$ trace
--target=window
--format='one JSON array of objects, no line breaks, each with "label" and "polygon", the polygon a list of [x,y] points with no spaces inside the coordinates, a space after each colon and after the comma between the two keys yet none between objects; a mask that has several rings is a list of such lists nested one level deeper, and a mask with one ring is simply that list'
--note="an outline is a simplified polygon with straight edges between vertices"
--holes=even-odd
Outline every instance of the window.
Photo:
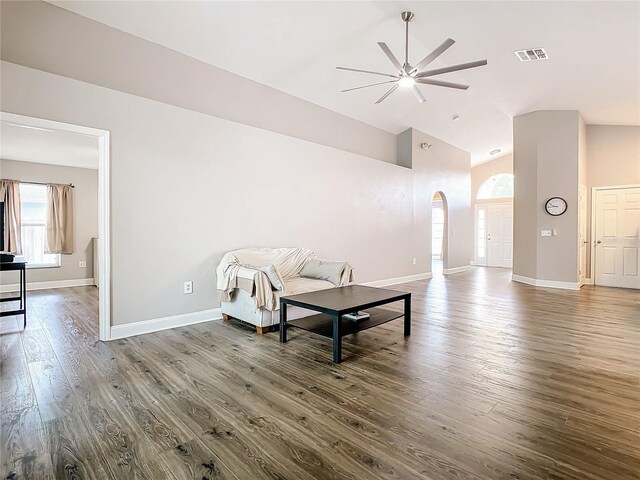
[{"label": "window", "polygon": [[444,233],[444,220],[445,222],[443,205],[442,201],[434,201],[432,208],[432,258],[442,259],[442,252]]},{"label": "window", "polygon": [[478,190],[477,199],[488,199],[509,198],[513,198],[514,192],[514,175],[506,173],[502,174],[493,175],[482,184]]},{"label": "window", "polygon": [[22,238],[23,253],[30,268],[58,267],[60,264],[60,254],[45,254],[46,232],[46,211],[47,189],[46,185],[24,184],[20,183],[20,195],[22,222],[21,228]]},{"label": "window", "polygon": [[486,254],[485,250],[486,246],[486,223],[485,216],[486,212],[485,208],[479,208],[477,211],[477,236],[476,243],[477,247],[476,256],[477,259],[484,259]]}]

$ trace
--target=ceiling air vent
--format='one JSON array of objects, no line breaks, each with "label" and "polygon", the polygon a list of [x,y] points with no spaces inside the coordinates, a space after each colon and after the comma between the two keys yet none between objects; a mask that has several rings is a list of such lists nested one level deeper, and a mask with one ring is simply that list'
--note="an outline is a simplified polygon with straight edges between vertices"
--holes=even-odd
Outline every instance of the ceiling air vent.
[{"label": "ceiling air vent", "polygon": [[520,61],[525,62],[540,60],[545,60],[549,58],[546,52],[543,48],[534,48],[536,49],[519,50],[514,52]]}]

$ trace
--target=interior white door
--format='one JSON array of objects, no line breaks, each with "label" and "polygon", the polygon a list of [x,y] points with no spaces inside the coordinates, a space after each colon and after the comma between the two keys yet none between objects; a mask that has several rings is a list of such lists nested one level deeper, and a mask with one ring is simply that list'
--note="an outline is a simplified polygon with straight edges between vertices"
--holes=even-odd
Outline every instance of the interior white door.
[{"label": "interior white door", "polygon": [[513,256],[513,208],[512,204],[488,204],[487,239],[487,266],[494,267],[512,268]]},{"label": "interior white door", "polygon": [[596,190],[595,211],[595,285],[640,289],[640,187]]}]

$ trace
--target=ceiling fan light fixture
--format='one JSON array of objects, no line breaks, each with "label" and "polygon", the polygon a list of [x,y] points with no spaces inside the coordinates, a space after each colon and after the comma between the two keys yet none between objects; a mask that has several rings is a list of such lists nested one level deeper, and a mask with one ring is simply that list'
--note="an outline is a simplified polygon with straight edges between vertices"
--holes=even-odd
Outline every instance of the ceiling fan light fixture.
[{"label": "ceiling fan light fixture", "polygon": [[404,76],[400,78],[399,82],[398,82],[400,87],[405,88],[409,88],[414,86],[415,84],[415,79],[412,77],[408,76]]},{"label": "ceiling fan light fixture", "polygon": [[395,68],[397,73],[393,75],[388,73],[338,66],[337,69],[355,72],[371,74],[379,76],[389,77],[393,79],[385,82],[380,82],[343,90],[341,92],[348,92],[364,88],[368,88],[386,83],[393,84],[374,104],[379,104],[400,87],[405,90],[412,91],[419,103],[425,103],[426,99],[416,84],[424,84],[463,90],[467,90],[470,86],[431,78],[438,75],[482,66],[487,64],[486,60],[465,63],[437,69],[425,70],[429,65],[455,43],[450,37],[413,67],[409,61],[409,24],[415,14],[406,10],[401,16],[405,26],[404,64],[396,57],[385,42],[377,42],[379,47]]}]

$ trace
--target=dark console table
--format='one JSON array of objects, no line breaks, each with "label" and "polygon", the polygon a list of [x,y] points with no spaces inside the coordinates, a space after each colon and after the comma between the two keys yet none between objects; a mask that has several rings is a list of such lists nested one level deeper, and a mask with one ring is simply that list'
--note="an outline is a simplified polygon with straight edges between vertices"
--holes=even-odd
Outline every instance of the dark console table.
[{"label": "dark console table", "polygon": [[[357,285],[348,286],[283,297],[280,298],[280,342],[284,344],[287,340],[287,328],[296,327],[333,339],[333,363],[341,363],[342,358],[342,337],[380,325],[404,316],[404,335],[409,337],[411,326],[411,294],[403,292]],[[296,306],[320,312],[320,314],[287,321],[287,305]],[[370,314],[369,318],[357,321],[343,319],[343,315],[356,311],[365,311]],[[375,307],[398,301],[404,301],[404,313]]]},{"label": "dark console table", "polygon": [[15,261],[11,262],[0,262],[0,271],[20,271],[20,284],[19,296],[0,298],[0,302],[15,301],[19,301],[20,303],[19,309],[15,310],[0,312],[0,317],[16,315],[23,315],[24,321],[24,328],[26,328],[27,316],[27,299],[26,276],[26,262],[18,262]]}]

